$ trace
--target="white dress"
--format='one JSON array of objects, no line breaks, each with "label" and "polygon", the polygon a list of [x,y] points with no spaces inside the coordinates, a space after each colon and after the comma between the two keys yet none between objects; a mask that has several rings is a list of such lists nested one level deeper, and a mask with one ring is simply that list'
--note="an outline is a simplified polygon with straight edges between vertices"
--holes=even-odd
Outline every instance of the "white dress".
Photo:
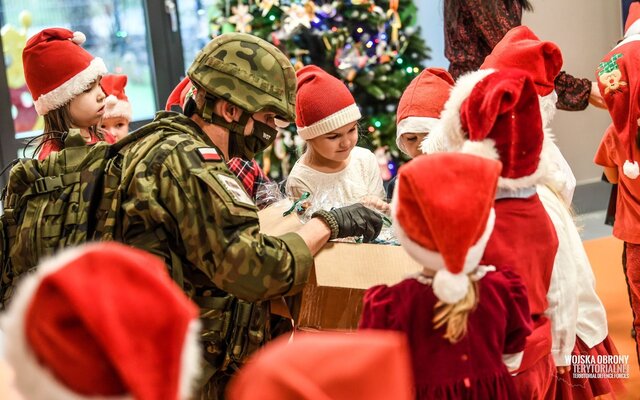
[{"label": "white dress", "polygon": [[338,206],[350,204],[360,201],[363,197],[374,197],[380,199],[386,198],[380,173],[380,169],[375,155],[367,149],[355,146],[351,152],[347,167],[340,171],[333,173],[320,172],[306,165],[306,153],[298,160],[292,169],[286,183],[286,194],[295,199],[299,198],[304,192],[308,192],[313,196],[312,201],[322,201],[325,205]]}]

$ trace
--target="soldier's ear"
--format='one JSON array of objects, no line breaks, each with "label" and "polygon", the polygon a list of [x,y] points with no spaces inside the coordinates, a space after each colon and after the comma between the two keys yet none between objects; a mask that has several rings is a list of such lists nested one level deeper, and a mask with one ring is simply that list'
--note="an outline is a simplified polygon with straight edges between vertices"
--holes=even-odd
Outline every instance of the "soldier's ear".
[{"label": "soldier's ear", "polygon": [[217,110],[220,116],[225,119],[226,122],[230,122],[237,121],[241,112],[240,108],[233,104],[223,99],[219,99],[217,106]]}]

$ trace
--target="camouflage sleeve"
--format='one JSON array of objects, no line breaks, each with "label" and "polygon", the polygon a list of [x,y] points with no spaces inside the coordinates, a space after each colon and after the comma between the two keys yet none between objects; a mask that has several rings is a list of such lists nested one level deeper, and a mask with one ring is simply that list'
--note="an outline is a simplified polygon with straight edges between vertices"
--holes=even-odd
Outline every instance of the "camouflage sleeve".
[{"label": "camouflage sleeve", "polygon": [[255,206],[238,181],[227,169],[222,161],[203,161],[192,143],[182,147],[177,147],[155,168],[147,167],[144,179],[139,178],[131,188],[129,195],[138,199],[138,204],[146,204],[147,210],[143,212],[130,205],[125,212],[146,215],[149,220],[144,225],[151,227],[161,225],[165,227],[169,236],[182,246],[187,260],[209,277],[215,286],[240,298],[251,302],[296,293],[307,280],[313,260],[308,248],[300,236],[293,233],[278,237],[267,236],[259,233],[259,224]]}]

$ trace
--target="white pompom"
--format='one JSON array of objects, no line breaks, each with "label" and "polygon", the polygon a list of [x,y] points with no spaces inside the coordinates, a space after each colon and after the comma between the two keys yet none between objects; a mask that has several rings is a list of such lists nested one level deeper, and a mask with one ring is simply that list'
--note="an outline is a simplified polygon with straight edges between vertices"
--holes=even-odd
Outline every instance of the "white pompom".
[{"label": "white pompom", "polygon": [[79,31],[75,31],[73,34],[72,42],[77,43],[75,44],[81,45],[86,42],[86,38],[85,34]]},{"label": "white pompom", "polygon": [[460,151],[462,153],[470,154],[475,155],[486,158],[496,160],[501,160],[497,150],[495,146],[495,142],[491,139],[486,139],[481,141],[474,141],[468,140],[464,141],[463,145]]},{"label": "white pompom", "polygon": [[623,171],[626,176],[632,179],[636,179],[640,174],[640,169],[637,162],[635,160],[632,164],[628,159],[624,164],[623,167]]},{"label": "white pompom", "polygon": [[118,98],[117,97],[113,95],[110,95],[106,97],[105,102],[106,105],[114,106],[117,104],[118,100]]},{"label": "white pompom", "polygon": [[458,274],[453,274],[447,270],[438,270],[434,276],[432,285],[435,295],[442,301],[448,304],[454,304],[463,299],[468,292],[469,284],[469,278],[464,273]]}]

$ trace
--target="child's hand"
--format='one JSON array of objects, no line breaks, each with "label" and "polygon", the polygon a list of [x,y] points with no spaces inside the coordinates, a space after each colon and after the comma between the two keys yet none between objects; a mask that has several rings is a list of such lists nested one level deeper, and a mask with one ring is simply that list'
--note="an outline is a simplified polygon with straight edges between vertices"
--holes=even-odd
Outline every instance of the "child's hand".
[{"label": "child's hand", "polygon": [[570,366],[558,366],[557,369],[557,374],[560,375],[566,373],[570,371]]},{"label": "child's hand", "polygon": [[366,206],[373,209],[381,212],[387,215],[391,214],[390,213],[390,207],[389,203],[388,203],[375,197],[368,196],[361,199],[361,203]]},{"label": "child's hand", "polygon": [[597,82],[592,82],[592,86],[589,98],[589,103],[595,107],[603,109],[607,108],[606,104],[600,92]]}]

